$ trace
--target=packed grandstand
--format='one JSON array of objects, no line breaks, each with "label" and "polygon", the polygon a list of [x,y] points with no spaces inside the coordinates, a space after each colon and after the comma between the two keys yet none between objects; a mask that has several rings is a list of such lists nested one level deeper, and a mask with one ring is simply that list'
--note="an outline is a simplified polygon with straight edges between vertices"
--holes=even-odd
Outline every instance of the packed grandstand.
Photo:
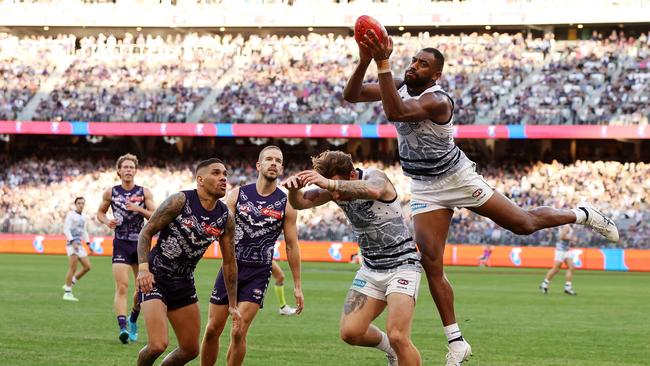
[{"label": "packed grandstand", "polygon": [[[346,79],[355,67],[358,52],[353,37],[338,34],[270,35],[240,35],[200,33],[158,35],[125,33],[117,35],[101,34],[79,38],[73,35],[21,37],[0,32],[0,120],[25,120],[251,123],[387,123],[379,104],[370,107],[343,102],[342,94]],[[604,34],[595,30],[589,39],[569,41],[556,40],[552,32],[534,37],[532,33],[457,33],[453,34],[405,33],[394,37],[393,71],[401,76],[415,50],[435,44],[446,56],[445,72],[440,83],[456,100],[456,124],[640,124],[647,124],[650,113],[650,37],[645,33],[630,38],[620,29]]]}]

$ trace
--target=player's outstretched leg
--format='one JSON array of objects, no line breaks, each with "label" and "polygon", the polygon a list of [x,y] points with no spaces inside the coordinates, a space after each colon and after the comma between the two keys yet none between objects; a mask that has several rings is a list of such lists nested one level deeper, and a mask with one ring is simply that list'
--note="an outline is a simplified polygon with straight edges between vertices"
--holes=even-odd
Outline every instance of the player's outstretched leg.
[{"label": "player's outstretched leg", "polygon": [[575,223],[589,227],[610,241],[618,241],[619,237],[618,230],[614,222],[592,207],[588,206],[580,206],[573,209],[557,209],[550,207],[542,207],[526,210],[521,208],[500,193],[495,191],[488,201],[479,207],[471,207],[470,209],[481,216],[488,217],[500,226],[519,235],[529,235],[541,229]]},{"label": "player's outstretched leg", "polygon": [[451,209],[438,209],[414,215],[415,239],[422,254],[421,262],[426,274],[430,291],[438,310],[448,342],[449,351],[447,355],[447,365],[458,365],[471,357],[471,347],[462,335],[455,318],[453,290],[444,273],[443,258],[446,240],[453,213]]}]

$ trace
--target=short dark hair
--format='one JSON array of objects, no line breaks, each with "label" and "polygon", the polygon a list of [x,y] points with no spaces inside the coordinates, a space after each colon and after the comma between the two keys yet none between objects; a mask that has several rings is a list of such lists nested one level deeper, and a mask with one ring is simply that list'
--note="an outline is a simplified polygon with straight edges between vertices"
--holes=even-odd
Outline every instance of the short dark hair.
[{"label": "short dark hair", "polygon": [[445,63],[445,59],[444,56],[438,49],[430,47],[426,47],[428,48],[424,48],[420,51],[423,51],[429,53],[433,55],[440,68],[440,71],[442,71]]},{"label": "short dark hair", "polygon": [[313,169],[324,177],[329,179],[336,175],[344,177],[348,177],[354,169],[351,155],[340,151],[331,151],[327,150],[312,158]]},{"label": "short dark hair", "polygon": [[273,145],[269,145],[269,146],[264,147],[260,152],[258,156],[258,161],[261,161],[263,155],[266,151],[274,149],[280,151],[282,154],[282,150],[277,146]]},{"label": "short dark hair", "polygon": [[74,201],[75,205],[79,200],[85,200],[85,198],[80,196],[81,197],[76,197]]},{"label": "short dark hair", "polygon": [[210,158],[202,161],[197,164],[195,169],[194,171],[195,177],[198,173],[198,171],[204,167],[208,166],[215,163],[219,163],[224,165],[225,167],[225,163],[220,159],[215,157],[216,158]]}]

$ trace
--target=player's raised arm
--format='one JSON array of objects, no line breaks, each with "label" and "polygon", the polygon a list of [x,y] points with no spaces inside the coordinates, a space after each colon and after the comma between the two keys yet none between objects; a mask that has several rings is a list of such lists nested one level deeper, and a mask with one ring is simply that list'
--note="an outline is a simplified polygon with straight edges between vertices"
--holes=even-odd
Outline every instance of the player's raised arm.
[{"label": "player's raised arm", "polygon": [[[453,108],[449,98],[438,93],[427,93],[418,99],[402,100],[395,85],[390,66],[389,59],[393,49],[392,38],[386,37],[384,42],[380,42],[376,35],[373,31],[369,31],[365,36],[364,46],[370,49],[378,69],[379,89],[383,108],[388,120],[392,122],[420,122],[426,120],[431,120],[437,123],[446,124],[452,116]],[[419,78],[421,74],[425,76],[430,69],[432,78],[424,81],[429,82],[435,81],[441,74],[441,66],[431,60],[414,58],[405,75],[408,77]],[[427,84],[423,84],[425,90]]]},{"label": "player's raised arm", "polygon": [[117,225],[117,219],[109,219],[106,215],[110,206],[111,202],[111,198],[112,190],[111,188],[107,188],[104,192],[102,196],[102,200],[100,203],[96,216],[99,222],[107,226],[111,229],[115,229]]},{"label": "player's raised arm", "polygon": [[151,289],[154,282],[153,274],[149,272],[149,255],[153,236],[162,230],[166,226],[170,224],[181,212],[186,200],[185,194],[179,192],[167,198],[153,214],[141,231],[138,238],[138,245],[137,247],[139,267],[138,265],[137,287],[144,293],[148,293]]},{"label": "player's raised arm", "polygon": [[[372,55],[369,49],[360,45],[359,44],[360,60],[352,75],[348,81],[344,90],[344,100],[351,103],[380,101],[381,99],[379,84],[377,83],[364,83],[364,78],[368,67],[372,59]],[[402,80],[394,80],[394,84],[399,85]]]},{"label": "player's raised arm", "polygon": [[297,210],[308,209],[322,205],[332,200],[331,194],[326,189],[317,188],[306,190],[301,189],[306,185],[297,174],[286,179],[282,184],[288,191],[288,197],[290,205]]},{"label": "player's raised arm", "polygon": [[[224,232],[219,240],[219,244],[223,259],[222,264],[223,276],[229,303],[228,310],[232,318],[234,328],[239,329],[241,322],[241,317],[237,305],[238,271],[235,254],[235,243],[234,238],[235,230],[234,211],[229,209],[228,218]],[[230,201],[230,195],[227,200]],[[235,202],[237,196],[235,194]]]},{"label": "player's raised arm", "polygon": [[300,314],[304,307],[304,298],[301,283],[301,266],[300,251],[297,230],[297,219],[298,213],[290,204],[286,206],[286,215],[283,228],[288,262],[291,270],[294,283],[294,293],[296,304],[296,314]]},{"label": "player's raised arm", "polygon": [[370,170],[366,178],[357,180],[340,180],[328,179],[324,177],[316,171],[306,171],[299,173],[305,184],[313,184],[330,192],[336,192],[341,195],[354,199],[367,199],[371,200],[386,199],[392,199],[395,195],[386,175],[382,172],[377,170]]}]

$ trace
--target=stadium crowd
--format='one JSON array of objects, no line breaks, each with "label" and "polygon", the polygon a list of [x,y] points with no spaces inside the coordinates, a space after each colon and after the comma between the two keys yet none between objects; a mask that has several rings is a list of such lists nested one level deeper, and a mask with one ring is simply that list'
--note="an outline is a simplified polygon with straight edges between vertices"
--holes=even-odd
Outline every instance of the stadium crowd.
[{"label": "stadium crowd", "polygon": [[[56,120],[185,122],[195,111],[200,122],[251,123],[387,123],[380,104],[352,104],[342,101],[343,89],[356,64],[358,49],[352,37],[312,34],[299,36],[253,35],[249,37],[190,33],[161,36],[128,33],[119,38],[111,34],[77,39],[73,36],[19,38],[0,33],[0,119],[13,119],[55,69],[48,52],[70,55],[68,64],[60,63],[55,85],[38,104],[31,115],[32,120]],[[608,35],[594,33],[590,39],[577,41],[556,41],[551,33],[537,38],[531,34],[479,33],[449,35],[413,34],[405,33],[394,37],[395,48],[392,60],[395,76],[401,76],[416,51],[424,47],[436,46],[446,55],[446,65],[440,84],[456,99],[456,124],[503,123],[518,124],[647,124],[650,110],[650,40],[646,33],[634,38],[615,31]],[[367,76],[374,78],[374,64]],[[198,108],[208,95],[207,105]]]},{"label": "stadium crowd", "polygon": [[[573,207],[584,202],[593,204],[616,221],[621,232],[620,248],[650,248],[650,164],[591,161],[579,161],[572,164],[549,163],[489,165],[480,172],[499,191],[507,195],[524,208],[546,205],[561,208]],[[91,217],[89,229],[92,235],[107,235],[111,232],[94,218],[103,190],[117,183],[113,161],[45,158],[29,158],[11,162],[3,158],[2,165],[7,167],[0,175],[0,232],[60,234],[64,217],[76,196],[84,196],[87,201],[85,214]],[[530,236],[518,236],[499,228],[491,221],[480,217],[467,210],[460,210],[455,213],[449,235],[449,243],[483,243],[511,245],[555,245],[557,230],[544,230]],[[193,183],[190,163],[184,162],[144,161],[135,179],[137,183],[151,189],[157,204],[176,191],[192,187]],[[331,203],[318,209],[301,211],[299,221],[299,236],[304,240],[354,241],[350,228],[340,210]],[[399,165],[367,160],[362,166],[383,169],[395,184],[406,213],[407,219],[411,221],[409,205],[409,179],[404,176]],[[249,161],[233,160],[228,162],[230,171],[229,188],[254,181],[256,171]],[[610,246],[598,235],[587,229],[576,230],[581,246]],[[292,165],[285,175],[307,168],[307,163]]]}]

